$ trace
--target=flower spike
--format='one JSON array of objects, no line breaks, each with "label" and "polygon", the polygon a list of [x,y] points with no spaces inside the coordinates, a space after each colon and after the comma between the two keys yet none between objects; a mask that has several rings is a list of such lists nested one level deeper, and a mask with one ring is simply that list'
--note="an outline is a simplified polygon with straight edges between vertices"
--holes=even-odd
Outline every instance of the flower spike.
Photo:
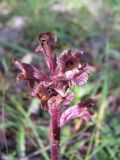
[{"label": "flower spike", "polygon": [[[86,83],[88,79],[88,76],[90,72],[94,71],[94,68],[90,66],[87,64],[81,64],[81,59],[83,52],[79,50],[75,52],[68,50],[63,51],[63,52],[56,60],[56,56],[55,54],[57,38],[54,34],[49,32],[46,32],[39,35],[39,44],[35,51],[38,52],[42,52],[45,58],[45,60],[50,71],[51,72],[47,75],[38,68],[34,67],[34,66],[29,64],[23,63],[14,59],[13,64],[21,71],[18,75],[17,77],[17,81],[22,80],[27,80],[29,85],[31,89],[29,96],[32,98],[36,97],[40,100],[41,104],[41,109],[46,110],[50,113],[51,120],[50,123],[50,132],[51,154],[51,159],[54,160],[59,160],[60,137],[60,128],[70,121],[76,118],[82,118],[85,122],[89,122],[93,113],[92,114],[91,107],[96,104],[94,103],[96,102],[91,99],[89,99],[70,107],[69,106],[74,97],[73,93],[70,91],[70,87],[73,86],[78,85],[82,85]],[[67,108],[66,110],[64,109]]]}]

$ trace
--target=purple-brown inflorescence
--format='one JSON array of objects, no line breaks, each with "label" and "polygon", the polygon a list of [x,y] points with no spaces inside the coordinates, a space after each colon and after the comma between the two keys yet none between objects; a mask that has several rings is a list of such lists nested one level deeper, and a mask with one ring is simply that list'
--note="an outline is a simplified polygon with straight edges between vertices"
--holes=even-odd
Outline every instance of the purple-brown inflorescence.
[{"label": "purple-brown inflorescence", "polygon": [[88,75],[93,69],[92,67],[87,64],[82,65],[80,62],[83,52],[79,50],[75,52],[73,52],[70,50],[65,50],[56,60],[56,56],[55,54],[57,38],[55,35],[49,32],[47,32],[39,35],[39,44],[35,51],[38,52],[42,52],[45,58],[45,60],[50,71],[48,76],[42,71],[40,69],[33,66],[32,65],[23,63],[14,59],[13,61],[14,65],[20,69],[22,71],[18,74],[17,79],[17,81],[22,80],[27,80],[30,88],[31,88],[31,93],[29,93],[30,96],[39,98],[41,102],[41,108],[44,110],[48,110],[51,116],[50,131],[51,153],[51,159],[54,160],[58,160],[59,158],[60,131],[60,128],[65,124],[71,120],[77,118],[81,118],[85,121],[87,122],[91,120],[92,113],[91,111],[91,107],[96,103],[91,99],[87,100],[70,107],[63,111],[63,106],[68,106],[74,97],[73,93],[68,90],[72,86],[78,85],[82,85],[86,83],[88,79]]}]

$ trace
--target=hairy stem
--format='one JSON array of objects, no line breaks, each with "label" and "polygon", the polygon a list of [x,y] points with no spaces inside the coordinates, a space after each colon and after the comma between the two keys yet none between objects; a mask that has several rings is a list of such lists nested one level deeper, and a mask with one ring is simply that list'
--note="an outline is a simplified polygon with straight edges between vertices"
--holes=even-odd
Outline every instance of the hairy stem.
[{"label": "hairy stem", "polygon": [[59,107],[55,107],[57,108],[51,109],[51,118],[50,131],[50,135],[51,149],[51,160],[59,160],[60,156],[59,158],[60,150],[60,129],[59,125],[60,117],[60,112]]}]

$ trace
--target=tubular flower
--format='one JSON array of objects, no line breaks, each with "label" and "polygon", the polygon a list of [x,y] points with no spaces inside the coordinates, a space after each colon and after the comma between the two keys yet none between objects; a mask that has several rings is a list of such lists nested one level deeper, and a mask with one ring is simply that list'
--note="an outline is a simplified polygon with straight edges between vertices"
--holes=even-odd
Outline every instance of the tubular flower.
[{"label": "tubular flower", "polygon": [[77,104],[71,107],[70,107],[64,111],[61,115],[60,120],[60,125],[61,127],[68,122],[73,119],[77,118],[81,118],[85,121],[87,122],[91,120],[91,117],[93,113],[90,111],[91,106],[95,105],[95,101],[92,100],[92,99],[88,99],[90,100],[87,100],[83,102]]},{"label": "tubular flower", "polygon": [[88,78],[88,74],[92,71],[93,71],[93,67],[92,67],[87,64],[81,65],[80,61],[83,53],[84,52],[80,51],[73,52],[70,50],[66,50],[66,52],[65,50],[59,58],[58,56],[57,62],[57,66],[54,72],[53,73],[53,79],[59,80],[61,81],[65,81],[69,82],[68,85],[68,86],[75,85],[82,85],[87,82]]}]

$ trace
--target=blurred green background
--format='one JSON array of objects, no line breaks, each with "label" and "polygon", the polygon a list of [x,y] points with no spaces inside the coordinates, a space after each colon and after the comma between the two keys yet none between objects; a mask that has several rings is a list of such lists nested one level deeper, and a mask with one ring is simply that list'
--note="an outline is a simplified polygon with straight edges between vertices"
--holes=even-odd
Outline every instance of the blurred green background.
[{"label": "blurred green background", "polygon": [[37,37],[40,32],[50,31],[54,33],[58,36],[57,53],[59,55],[63,49],[84,49],[84,61],[96,67],[96,72],[90,75],[88,83],[79,88],[77,87],[72,90],[75,94],[74,104],[82,100],[82,99],[93,98],[97,100],[97,104],[94,108],[94,115],[92,121],[88,124],[83,124],[81,120],[76,120],[62,128],[61,145],[61,152],[62,160],[120,160],[120,0],[69,0],[71,1],[63,0],[56,1],[54,0],[0,0],[0,103],[0,160],[49,160],[49,149],[50,149],[48,136],[49,132],[49,116],[47,112],[44,112],[39,109],[40,102],[36,99],[27,99],[27,87],[25,82],[16,83],[16,77],[18,70],[12,65],[12,59],[15,58],[27,63],[31,63],[44,69],[43,57],[39,56],[34,53],[35,48],[38,43]]}]

